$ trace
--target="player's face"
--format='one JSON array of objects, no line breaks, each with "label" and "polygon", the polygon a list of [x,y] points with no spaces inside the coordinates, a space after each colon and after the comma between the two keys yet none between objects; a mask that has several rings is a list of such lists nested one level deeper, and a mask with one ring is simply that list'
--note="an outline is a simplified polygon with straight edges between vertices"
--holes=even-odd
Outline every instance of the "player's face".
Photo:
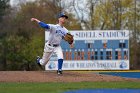
[{"label": "player's face", "polygon": [[60,17],[59,19],[59,23],[64,24],[65,23],[67,19],[64,17]]}]

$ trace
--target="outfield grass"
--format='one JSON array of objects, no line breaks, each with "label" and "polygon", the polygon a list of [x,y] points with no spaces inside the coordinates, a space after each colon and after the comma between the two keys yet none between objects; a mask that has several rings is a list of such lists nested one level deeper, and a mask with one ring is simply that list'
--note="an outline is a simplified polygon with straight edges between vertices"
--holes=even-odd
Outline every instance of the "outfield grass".
[{"label": "outfield grass", "polygon": [[0,83],[0,93],[64,93],[66,91],[70,90],[85,89],[90,89],[105,88],[117,88],[121,89],[119,88],[125,89],[123,88],[132,89],[140,89],[140,82],[79,82],[77,83]]}]

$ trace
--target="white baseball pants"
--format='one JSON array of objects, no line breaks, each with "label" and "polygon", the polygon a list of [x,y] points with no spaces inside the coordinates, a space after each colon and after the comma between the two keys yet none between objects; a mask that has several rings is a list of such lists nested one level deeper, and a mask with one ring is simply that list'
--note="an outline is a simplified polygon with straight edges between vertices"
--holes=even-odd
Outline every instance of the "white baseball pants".
[{"label": "white baseball pants", "polygon": [[56,47],[54,47],[47,44],[49,43],[45,43],[45,45],[43,55],[41,60],[40,61],[41,66],[42,65],[46,65],[48,62],[53,53],[55,53],[56,54],[58,59],[63,59],[63,54],[62,49],[60,45]]}]

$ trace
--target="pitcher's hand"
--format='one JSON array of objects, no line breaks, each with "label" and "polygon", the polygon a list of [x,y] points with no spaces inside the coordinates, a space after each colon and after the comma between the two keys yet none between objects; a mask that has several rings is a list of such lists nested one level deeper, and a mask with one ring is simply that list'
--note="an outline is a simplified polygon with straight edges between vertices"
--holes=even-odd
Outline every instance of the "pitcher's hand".
[{"label": "pitcher's hand", "polygon": [[74,44],[70,44],[70,48],[74,48]]},{"label": "pitcher's hand", "polygon": [[31,22],[32,21],[40,22],[41,21],[35,18],[31,18]]}]

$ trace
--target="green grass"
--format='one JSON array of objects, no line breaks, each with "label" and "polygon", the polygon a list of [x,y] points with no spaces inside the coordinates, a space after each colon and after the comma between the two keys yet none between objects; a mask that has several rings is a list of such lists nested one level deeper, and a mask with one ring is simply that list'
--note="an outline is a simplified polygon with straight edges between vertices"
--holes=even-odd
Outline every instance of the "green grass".
[{"label": "green grass", "polygon": [[66,91],[70,90],[85,89],[90,89],[105,88],[119,88],[120,90],[120,88],[124,89],[122,88],[133,89],[140,89],[140,82],[79,82],[77,83],[0,83],[0,93],[64,93]]}]

